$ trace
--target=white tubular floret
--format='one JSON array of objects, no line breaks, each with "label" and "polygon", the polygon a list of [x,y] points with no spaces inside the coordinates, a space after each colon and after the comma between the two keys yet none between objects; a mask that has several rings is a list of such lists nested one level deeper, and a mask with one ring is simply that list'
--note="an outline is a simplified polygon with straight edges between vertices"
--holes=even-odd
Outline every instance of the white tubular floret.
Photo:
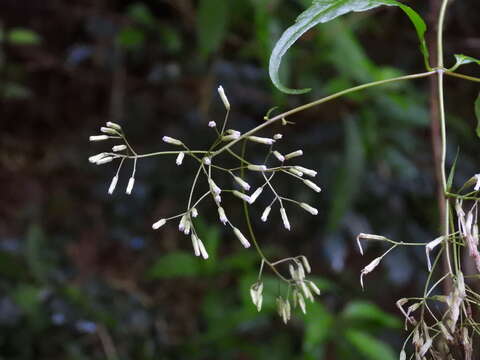
[{"label": "white tubular floret", "polygon": [[241,136],[241,132],[237,130],[232,129],[228,129],[227,128],[226,133],[230,135],[234,135],[239,137]]},{"label": "white tubular floret", "polygon": [[181,218],[181,219],[178,226],[179,231],[182,232],[185,230],[186,223],[187,217],[186,219],[186,215],[183,215]]},{"label": "white tubular floret", "polygon": [[304,184],[316,192],[320,192],[321,190],[321,188],[313,182],[307,179],[304,179],[303,182]]},{"label": "white tubular floret", "polygon": [[134,177],[130,177],[129,181],[127,185],[126,192],[126,194],[130,195],[132,192],[135,181],[135,178]]},{"label": "white tubular floret", "polygon": [[208,166],[211,165],[211,158],[209,157],[204,157],[202,160],[203,163]]},{"label": "white tubular floret", "polygon": [[430,272],[432,267],[431,265],[430,256],[429,257],[430,252],[442,242],[445,238],[446,237],[442,236],[431,241],[425,246],[428,269]]},{"label": "white tubular floret", "polygon": [[248,165],[247,168],[252,171],[258,171],[262,172],[267,170],[267,167],[264,165],[255,165],[251,164],[253,165]]},{"label": "white tubular floret", "polygon": [[303,155],[303,151],[302,150],[298,150],[293,152],[292,152],[286,155],[285,154],[285,159],[288,160],[293,158],[298,157]]},{"label": "white tubular floret", "polygon": [[474,177],[476,182],[474,187],[474,191],[479,191],[480,189],[480,174],[478,174],[474,175]]},{"label": "white tubular floret", "polygon": [[115,152],[119,152],[127,149],[127,146],[123,144],[121,145],[117,145],[112,147],[112,151]]},{"label": "white tubular floret", "polygon": [[279,133],[276,134],[272,137],[276,140],[279,140],[283,138],[283,135]]},{"label": "white tubular floret", "polygon": [[95,163],[102,158],[106,157],[108,154],[104,152],[105,153],[100,153],[92,156],[88,159],[90,163]]},{"label": "white tubular floret", "polygon": [[272,145],[275,141],[274,139],[262,137],[254,136],[248,136],[248,140],[252,141],[253,142],[269,145]]},{"label": "white tubular floret", "polygon": [[284,162],[285,161],[285,157],[279,152],[278,151],[274,151],[273,154],[280,162]]},{"label": "white tubular floret", "polygon": [[301,293],[297,293],[298,303],[303,313],[306,314],[306,306],[304,298],[302,294]]},{"label": "white tubular floret", "polygon": [[97,141],[101,141],[109,139],[109,136],[107,135],[94,135],[89,137],[89,141],[93,142]]},{"label": "white tubular floret", "polygon": [[163,218],[159,220],[153,224],[152,223],[152,228],[153,230],[157,230],[161,227],[166,224],[167,220]]},{"label": "white tubular floret", "polygon": [[295,166],[294,168],[303,173],[307,175],[307,176],[314,177],[317,175],[317,171],[300,166]]},{"label": "white tubular floret", "polygon": [[198,238],[197,237],[198,243],[198,245],[200,253],[203,259],[205,259],[205,260],[209,258],[208,252],[207,252],[205,247],[202,241]]},{"label": "white tubular floret", "polygon": [[232,141],[237,139],[241,136],[236,134],[232,134],[230,135],[222,136],[221,140],[226,142],[228,141]]},{"label": "white tubular floret", "polygon": [[121,131],[122,129],[120,125],[116,123],[112,122],[106,122],[106,126],[107,126],[118,131]]},{"label": "white tubular floret", "polygon": [[100,130],[103,133],[113,135],[119,135],[117,131],[114,129],[107,127],[101,127]]},{"label": "white tubular floret", "polygon": [[184,157],[185,157],[185,153],[184,152],[180,152],[177,157],[176,160],[176,165],[178,166],[182,165]]},{"label": "white tubular floret", "polygon": [[198,216],[198,210],[196,208],[192,208],[191,211],[191,215],[194,219],[195,218]]},{"label": "white tubular floret", "polygon": [[212,128],[216,127],[216,122],[214,121],[209,121],[208,125],[211,129]]},{"label": "white tubular floret", "polygon": [[306,281],[311,290],[316,294],[319,295],[321,294],[321,292],[319,288],[317,286],[313,281],[308,280]]},{"label": "white tubular floret", "polygon": [[108,192],[110,195],[113,194],[114,191],[118,181],[118,176],[114,176],[111,182],[109,187]]},{"label": "white tubular floret", "polygon": [[382,257],[377,257],[370,263],[361,271],[360,280],[361,285],[362,289],[364,289],[363,278],[363,276],[373,271],[379,264],[382,259]]},{"label": "white tubular floret", "polygon": [[222,86],[219,86],[217,90],[226,109],[228,112],[230,109],[230,104],[224,90]]},{"label": "white tubular floret", "polygon": [[240,241],[245,248],[249,248],[250,247],[250,243],[249,242],[246,238],[241,232],[238,228],[234,227],[233,228],[234,233],[236,236]]},{"label": "white tubular floret", "polygon": [[311,267],[306,256],[302,256],[300,257],[302,262],[303,266],[307,272],[308,273],[312,272],[311,271]]},{"label": "white tubular floret", "polygon": [[211,191],[216,195],[219,195],[221,192],[222,191],[210,177],[208,180],[210,187]]},{"label": "white tubular floret", "polygon": [[220,221],[221,221],[225,226],[228,221],[227,217],[223,208],[222,207],[218,207],[218,212]]},{"label": "white tubular floret", "polygon": [[193,233],[192,232],[191,237],[192,243],[194,251],[195,256],[200,256],[199,240],[195,234]]},{"label": "white tubular floret", "polygon": [[308,212],[313,215],[318,215],[318,210],[315,208],[306,203],[301,202],[300,205],[302,208]]},{"label": "white tubular floret", "polygon": [[168,136],[163,136],[162,140],[166,143],[179,146],[183,145],[182,141],[179,140]]},{"label": "white tubular floret", "polygon": [[214,195],[214,200],[217,205],[218,207],[220,203],[221,203],[222,199],[220,195]]},{"label": "white tubular floret", "polygon": [[268,205],[263,212],[261,218],[262,221],[265,222],[268,220],[268,217],[270,213],[271,209],[270,205],[269,207]]},{"label": "white tubular floret", "polygon": [[250,196],[250,200],[249,203],[252,204],[256,201],[256,199],[260,196],[263,191],[263,187],[260,187],[255,190],[255,192]]},{"label": "white tubular floret", "polygon": [[234,176],[234,180],[246,191],[249,191],[251,187],[248,183],[241,178],[237,176]]},{"label": "white tubular floret", "polygon": [[291,228],[290,225],[286,212],[285,208],[281,207],[280,210],[281,217],[285,228],[290,231]]},{"label": "white tubular floret", "polygon": [[294,168],[288,168],[288,171],[295,175],[299,177],[302,177],[303,175],[304,174],[300,171]]},{"label": "white tubular floret", "polygon": [[251,198],[247,195],[236,190],[232,191],[233,195],[249,203],[251,202]]},{"label": "white tubular floret", "polygon": [[189,235],[190,234],[191,226],[192,225],[188,217],[186,217],[185,223],[185,227],[183,232],[184,232],[185,235]]},{"label": "white tubular floret", "polygon": [[102,165],[112,161],[114,158],[110,156],[106,156],[101,158],[96,161],[96,165]]}]

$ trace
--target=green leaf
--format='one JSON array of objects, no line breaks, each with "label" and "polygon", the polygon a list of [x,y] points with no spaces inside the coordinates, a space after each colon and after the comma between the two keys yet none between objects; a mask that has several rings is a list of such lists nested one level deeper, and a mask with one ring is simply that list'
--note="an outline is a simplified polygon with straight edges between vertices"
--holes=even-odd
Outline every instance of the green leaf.
[{"label": "green leaf", "polygon": [[205,0],[201,0],[199,6],[197,27],[198,25],[198,38],[201,55],[205,57],[218,49],[222,42],[226,33],[228,21],[228,5],[229,1]]},{"label": "green leaf", "polygon": [[365,359],[372,360],[397,360],[396,356],[390,346],[387,345],[362,331],[352,330],[348,330],[345,334],[346,339],[357,349],[359,353],[363,355]]},{"label": "green leaf", "polygon": [[[321,303],[316,302],[308,305],[308,311],[305,317],[305,327],[303,341],[303,348],[305,352],[314,355],[317,349],[321,348],[332,336],[332,327],[334,327],[334,318]],[[315,357],[319,359],[319,356]]]},{"label": "green leaf", "polygon": [[147,271],[147,277],[152,278],[164,278],[187,277],[194,277],[200,274],[201,270],[201,264],[199,259],[195,258],[192,254],[180,251],[165,255],[159,258],[151,268]]},{"label": "green leaf", "polygon": [[456,63],[450,70],[450,71],[454,71],[459,67],[462,65],[471,63],[475,63],[479,65],[480,65],[480,60],[477,59],[466,55],[460,54],[455,54]]},{"label": "green leaf", "polygon": [[475,114],[477,119],[477,123],[476,132],[477,136],[480,137],[480,93],[475,102]]},{"label": "green leaf", "polygon": [[40,43],[41,39],[39,35],[35,32],[31,30],[24,28],[14,28],[8,32],[7,37],[8,42],[15,45],[36,45]]},{"label": "green leaf", "polygon": [[402,324],[398,318],[383,311],[376,305],[368,302],[360,301],[353,301],[347,305],[342,314],[343,318],[352,322],[359,323],[364,330],[368,324],[391,328],[400,328]]},{"label": "green leaf", "polygon": [[120,45],[128,49],[134,49],[142,45],[145,39],[145,35],[143,31],[134,27],[128,26],[120,31],[117,39]]},{"label": "green leaf", "polygon": [[155,18],[148,7],[143,3],[139,2],[140,3],[135,3],[133,4],[128,7],[127,12],[128,16],[140,24],[147,26],[153,26],[155,23]]},{"label": "green leaf", "polygon": [[279,71],[281,62],[283,57],[287,51],[302,35],[313,27],[321,23],[325,23],[347,13],[366,11],[383,5],[400,7],[410,19],[415,27],[418,36],[420,40],[422,52],[427,62],[428,56],[428,52],[424,37],[426,29],[426,25],[422,18],[413,9],[394,0],[314,0],[311,6],[297,18],[295,24],[291,26],[285,31],[277,42],[271,54],[269,65],[269,73],[272,81],[277,88],[283,92],[290,94],[301,94],[309,91],[312,89],[294,89],[288,88],[281,84],[279,77]]}]

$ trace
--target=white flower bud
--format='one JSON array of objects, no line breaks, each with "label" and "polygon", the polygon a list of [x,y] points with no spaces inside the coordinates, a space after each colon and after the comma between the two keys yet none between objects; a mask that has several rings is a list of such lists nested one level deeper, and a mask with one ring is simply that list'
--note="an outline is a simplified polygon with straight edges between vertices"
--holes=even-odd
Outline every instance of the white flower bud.
[{"label": "white flower bud", "polygon": [[321,293],[320,289],[317,286],[314,282],[308,280],[307,283],[308,285],[315,294],[320,295]]},{"label": "white flower bud", "polygon": [[290,231],[291,228],[290,225],[285,209],[282,207],[281,206],[280,211],[281,217],[285,228]]},{"label": "white flower bud", "polygon": [[96,161],[96,165],[101,165],[112,161],[114,158],[110,156],[106,156],[101,158]]},{"label": "white flower bud", "polygon": [[215,195],[214,198],[214,200],[217,205],[218,207],[219,205],[220,204],[222,200],[220,195]]},{"label": "white flower bud", "polygon": [[199,238],[198,240],[198,245],[200,253],[203,259],[205,259],[205,260],[209,258],[209,256],[203,243]]},{"label": "white flower bud", "polygon": [[237,130],[232,129],[228,129],[227,128],[226,133],[230,135],[234,135],[238,137],[242,136],[241,135],[241,132]]},{"label": "white flower bud", "polygon": [[135,183],[135,179],[134,177],[130,177],[129,181],[127,185],[126,192],[126,194],[130,195],[133,189],[134,183]]},{"label": "white flower bud", "polygon": [[115,145],[117,146],[113,146],[112,149],[113,152],[119,152],[127,149],[127,146],[125,145]]},{"label": "white flower bud", "polygon": [[211,158],[209,157],[204,157],[202,160],[203,163],[208,166],[211,165]]},{"label": "white flower bud", "polygon": [[211,191],[216,195],[219,195],[221,192],[222,191],[210,177],[208,180],[210,187]]},{"label": "white flower bud", "polygon": [[165,136],[163,136],[162,140],[166,143],[174,145],[181,146],[183,143],[179,140],[171,137]]},{"label": "white flower bud", "polygon": [[308,272],[306,273],[310,273],[311,271],[311,267],[309,263],[307,258],[305,256],[301,256],[301,260],[305,269]]},{"label": "white flower bud", "polygon": [[103,152],[105,153],[100,153],[92,156],[88,158],[90,163],[95,163],[102,158],[107,156],[107,153]]},{"label": "white flower bud", "polygon": [[292,152],[286,155],[285,154],[285,159],[288,160],[293,158],[298,157],[303,155],[303,151],[302,150],[298,150],[293,152]]},{"label": "white flower bud", "polygon": [[300,171],[294,168],[288,168],[288,171],[293,174],[299,177],[302,177],[303,175],[304,174]]},{"label": "white flower bud", "polygon": [[249,203],[252,204],[256,201],[256,199],[260,196],[263,191],[263,187],[260,187],[255,190],[255,192],[250,196],[250,200]]},{"label": "white flower bud", "polygon": [[228,112],[230,109],[230,104],[228,100],[224,90],[222,86],[219,86],[217,90],[226,109]]},{"label": "white flower bud", "polygon": [[245,191],[249,191],[250,189],[251,188],[249,184],[241,178],[237,176],[235,176],[234,179]]},{"label": "white flower bud", "polygon": [[304,298],[302,294],[298,293],[297,295],[298,299],[298,302],[303,313],[306,314],[306,306]]},{"label": "white flower bud", "polygon": [[278,151],[274,151],[273,154],[280,162],[284,162],[285,161],[285,157],[279,152]]},{"label": "white flower bud", "polygon": [[209,121],[208,125],[211,129],[212,128],[216,127],[216,122],[214,121]]},{"label": "white flower bud", "polygon": [[283,138],[283,135],[279,133],[276,134],[272,137],[276,140],[279,140]]},{"label": "white flower bud", "polygon": [[121,131],[122,129],[120,125],[116,123],[112,122],[107,122],[106,125],[107,126],[114,129],[118,131]]},{"label": "white flower bud", "polygon": [[191,215],[194,219],[195,218],[198,216],[198,210],[196,208],[192,208],[191,211]]},{"label": "white flower bud", "polygon": [[307,179],[306,179],[302,181],[304,182],[304,184],[308,186],[310,188],[316,192],[320,192],[321,190],[321,188],[313,182]]},{"label": "white flower bud", "polygon": [[259,143],[268,145],[272,145],[275,141],[274,139],[262,137],[252,136],[248,136],[248,140]]},{"label": "white flower bud", "polygon": [[476,183],[474,187],[474,191],[479,191],[480,189],[480,174],[476,174],[474,177],[476,181]]},{"label": "white flower bud", "polygon": [[294,168],[303,173],[307,175],[307,176],[314,177],[317,175],[317,171],[300,166],[295,166]]},{"label": "white flower bud", "polygon": [[245,248],[249,248],[250,247],[250,243],[249,242],[243,234],[242,234],[238,228],[234,227],[233,230],[236,236],[240,241]]},{"label": "white flower bud", "polygon": [[220,221],[221,221],[225,226],[228,221],[228,220],[225,213],[224,209],[222,207],[218,207],[218,212]]},{"label": "white flower bud", "polygon": [[118,176],[114,176],[109,187],[108,192],[110,195],[113,194],[114,191],[118,181]]},{"label": "white flower bud", "polygon": [[101,141],[109,139],[109,136],[107,135],[94,135],[96,136],[91,136],[89,137],[89,141],[93,142],[97,141]]},{"label": "white flower bud", "polygon": [[361,271],[360,280],[361,285],[362,289],[364,289],[363,278],[363,276],[373,271],[379,264],[382,258],[383,257],[377,257],[370,263]]},{"label": "white flower bud", "polygon": [[193,233],[192,232],[191,238],[195,256],[200,256],[199,240],[195,234]]},{"label": "white flower bud", "polygon": [[265,222],[266,222],[270,213],[271,209],[270,205],[269,207],[268,205],[263,212],[261,218],[262,221]]},{"label": "white flower bud", "polygon": [[185,153],[184,152],[180,152],[177,157],[176,160],[176,165],[178,166],[182,165],[184,157],[185,157]]},{"label": "white flower bud", "polygon": [[399,360],[406,360],[407,356],[406,357],[406,353],[404,349],[402,349],[399,357]]},{"label": "white flower bud", "polygon": [[189,219],[188,218],[187,216],[185,222],[185,227],[183,231],[185,235],[191,234],[190,233],[191,227],[191,223]]},{"label": "white flower bud", "polygon": [[221,140],[226,142],[228,141],[232,141],[237,139],[241,136],[236,134],[232,134],[230,135],[222,136]]},{"label": "white flower bud", "polygon": [[152,229],[156,230],[163,226],[167,221],[167,220],[162,218],[162,219],[159,220],[152,225]]},{"label": "white flower bud", "polygon": [[185,215],[184,214],[181,218],[181,219],[178,226],[179,231],[182,232],[185,230],[186,222],[187,219]]},{"label": "white flower bud", "polygon": [[267,167],[264,165],[248,165],[247,168],[252,171],[262,171],[262,172],[267,170]]},{"label": "white flower bud", "polygon": [[318,210],[315,208],[307,204],[302,202],[300,205],[302,208],[308,212],[313,215],[318,215]]},{"label": "white flower bud", "polygon": [[249,203],[251,202],[251,198],[247,195],[236,190],[233,190],[233,195]]},{"label": "white flower bud", "polygon": [[113,135],[118,135],[118,132],[114,129],[107,127],[101,127],[100,130],[103,133]]}]

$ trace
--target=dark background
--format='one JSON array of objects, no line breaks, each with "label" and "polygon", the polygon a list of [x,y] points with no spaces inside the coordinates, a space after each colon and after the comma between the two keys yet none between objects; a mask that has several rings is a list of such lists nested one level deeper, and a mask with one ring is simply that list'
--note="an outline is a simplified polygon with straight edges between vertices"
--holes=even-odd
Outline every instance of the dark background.
[{"label": "dark background", "polygon": [[[100,167],[88,163],[88,157],[107,148],[105,144],[87,142],[106,120],[121,123],[134,147],[141,153],[170,149],[160,139],[165,135],[179,137],[193,148],[206,148],[214,139],[207,121],[221,121],[225,112],[215,90],[222,83],[232,104],[231,127],[244,131],[260,123],[268,109],[278,105],[280,112],[356,84],[424,70],[414,30],[400,10],[388,7],[346,17],[310,30],[289,52],[281,68],[287,85],[315,89],[305,96],[284,96],[271,86],[268,76],[268,56],[275,41],[309,2],[289,0],[214,1],[173,0],[121,1],[2,0],[0,12],[0,359],[395,359],[405,336],[395,300],[421,293],[427,270],[423,248],[394,251],[366,280],[366,291],[362,293],[358,280],[360,269],[386,249],[378,244],[370,247],[362,259],[354,243],[358,232],[371,232],[410,242],[426,242],[438,236],[435,176],[431,151],[428,79],[397,83],[348,96],[291,117],[295,125],[274,127],[265,134],[280,132],[286,136],[280,147],[284,153],[301,147],[306,153],[300,164],[319,170],[318,182],[325,190],[317,196],[291,180],[277,184],[282,192],[320,208],[317,218],[296,209],[289,210],[293,231],[285,232],[276,213],[266,225],[259,221],[263,203],[252,208],[257,237],[272,259],[301,254],[309,256],[315,279],[324,293],[304,316],[297,312],[292,321],[285,327],[273,309],[278,281],[267,273],[264,310],[258,314],[249,300],[248,288],[255,280],[260,260],[253,249],[244,250],[230,233],[217,223],[215,206],[202,208],[198,226],[212,258],[205,262],[193,256],[190,241],[169,224],[157,232],[150,231],[153,220],[180,212],[187,200],[194,169],[192,160],[177,168],[172,157],[146,159],[139,162],[133,196],[123,194],[132,164],[122,170],[118,191],[110,197],[106,190],[116,168],[110,164]],[[460,183],[478,171],[478,139],[474,133],[473,102],[479,91],[476,84],[447,78],[446,87],[449,134],[449,165],[460,149],[456,179]],[[453,1],[446,20],[446,64],[452,66],[454,52],[480,57],[479,1]],[[431,22],[438,1],[406,1]],[[224,205],[245,231],[239,202],[229,198]],[[461,71],[478,76],[478,68],[470,64]],[[264,148],[256,146],[247,155],[253,160]]]}]

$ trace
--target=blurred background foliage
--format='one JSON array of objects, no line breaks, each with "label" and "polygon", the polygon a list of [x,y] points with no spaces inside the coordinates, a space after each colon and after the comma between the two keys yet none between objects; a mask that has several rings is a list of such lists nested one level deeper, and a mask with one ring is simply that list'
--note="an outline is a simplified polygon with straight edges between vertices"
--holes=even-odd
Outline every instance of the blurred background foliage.
[{"label": "blurred background foliage", "polygon": [[[144,153],[162,148],[161,137],[170,133],[193,147],[204,147],[211,139],[206,123],[223,118],[223,109],[214,89],[222,83],[232,104],[231,124],[241,131],[257,125],[271,106],[284,110],[353,85],[422,70],[422,62],[409,21],[398,9],[386,8],[346,17],[311,30],[292,48],[282,66],[282,76],[289,86],[314,88],[310,94],[298,97],[281,95],[269,82],[267,71],[269,52],[281,33],[310,2],[306,0],[157,0],[141,1],[119,0],[2,0],[0,19],[0,342],[0,359],[112,359],[350,359],[395,360],[404,335],[394,301],[421,292],[427,269],[422,249],[394,251],[367,280],[367,290],[361,293],[358,281],[359,270],[383,250],[376,244],[361,259],[353,241],[358,232],[376,232],[397,240],[425,242],[434,238],[438,229],[429,123],[429,82],[396,83],[354,94],[292,117],[293,125],[271,129],[285,134],[284,149],[304,148],[304,165],[318,170],[324,192],[315,197],[295,184],[281,183],[279,188],[321,209],[319,217],[311,218],[300,211],[291,211],[293,231],[287,235],[275,217],[267,224],[260,223],[261,204],[253,212],[259,239],[271,258],[304,254],[311,260],[314,277],[324,293],[304,316],[299,314],[285,327],[275,314],[274,297],[280,284],[274,277],[267,276],[264,311],[257,313],[249,298],[248,288],[255,280],[260,260],[254,251],[240,249],[238,242],[216,224],[214,207],[201,210],[205,217],[198,226],[211,256],[207,262],[193,257],[189,242],[169,225],[159,233],[149,230],[154,219],[181,211],[191,179],[192,163],[176,168],[171,158],[140,161],[133,197],[118,192],[110,197],[106,192],[114,167],[91,167],[86,158],[100,149],[86,140],[105,121],[121,122],[134,146]],[[474,134],[473,101],[478,91],[477,85],[449,79],[447,85],[450,163],[459,147],[457,177],[460,182],[478,171],[478,140]],[[454,1],[447,17],[446,54],[465,53],[479,57],[478,1]],[[431,21],[436,1],[405,1]],[[478,69],[470,65],[465,70],[478,77]],[[226,204],[240,218],[241,208]]]}]

